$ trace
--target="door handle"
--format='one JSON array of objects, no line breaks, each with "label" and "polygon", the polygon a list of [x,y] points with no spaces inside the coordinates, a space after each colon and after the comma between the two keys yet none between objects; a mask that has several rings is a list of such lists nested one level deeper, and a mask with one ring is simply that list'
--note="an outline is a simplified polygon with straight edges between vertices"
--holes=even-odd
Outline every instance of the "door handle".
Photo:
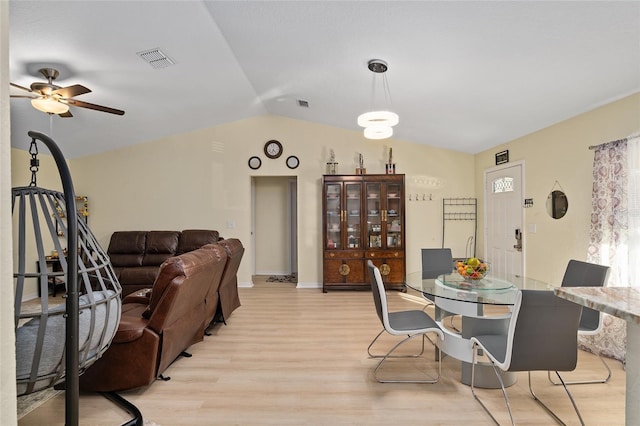
[{"label": "door handle", "polygon": [[513,247],[518,251],[522,251],[522,233],[520,229],[515,229],[515,235],[516,243]]}]

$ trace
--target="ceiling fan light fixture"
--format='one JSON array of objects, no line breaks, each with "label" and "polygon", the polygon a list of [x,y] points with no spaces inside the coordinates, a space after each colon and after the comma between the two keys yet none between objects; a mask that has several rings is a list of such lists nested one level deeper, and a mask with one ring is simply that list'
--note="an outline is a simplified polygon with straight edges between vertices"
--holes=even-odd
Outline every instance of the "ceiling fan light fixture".
[{"label": "ceiling fan light fixture", "polygon": [[60,114],[65,113],[69,110],[69,106],[50,97],[41,97],[30,100],[33,107],[43,112],[53,114]]},{"label": "ceiling fan light fixture", "polygon": [[391,126],[381,125],[376,125],[370,126],[364,128],[364,134],[365,138],[375,140],[390,138],[393,134],[393,129]]}]

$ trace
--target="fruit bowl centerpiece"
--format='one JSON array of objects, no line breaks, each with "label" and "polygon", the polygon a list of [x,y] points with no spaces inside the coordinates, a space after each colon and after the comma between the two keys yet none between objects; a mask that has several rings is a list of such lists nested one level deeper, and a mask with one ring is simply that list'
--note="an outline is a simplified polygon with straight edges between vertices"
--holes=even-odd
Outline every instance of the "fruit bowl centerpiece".
[{"label": "fruit bowl centerpiece", "polygon": [[489,266],[487,263],[483,262],[476,258],[469,258],[465,260],[457,262],[456,266],[457,268],[457,272],[467,281],[476,281],[481,279],[485,277],[489,270]]}]

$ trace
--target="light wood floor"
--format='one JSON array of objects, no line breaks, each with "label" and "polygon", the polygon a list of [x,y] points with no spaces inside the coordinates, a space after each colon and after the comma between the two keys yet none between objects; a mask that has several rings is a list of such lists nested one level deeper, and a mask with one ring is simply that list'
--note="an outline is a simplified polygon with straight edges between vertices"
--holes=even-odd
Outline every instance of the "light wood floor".
[{"label": "light wood floor", "polygon": [[[167,382],[158,381],[146,388],[121,393],[142,411],[146,424],[177,425],[491,425],[492,421],[473,398],[469,387],[460,383],[460,363],[450,357],[443,360],[443,376],[438,384],[380,384],[373,380],[372,371],[377,361],[367,358],[366,347],[381,328],[369,292],[332,292],[324,294],[319,290],[298,290],[291,284],[257,282],[253,289],[240,289],[241,306],[229,319],[227,325],[215,325],[204,341],[191,347],[192,358],[180,358],[164,373],[172,378]],[[570,386],[587,425],[624,425],[624,402],[625,374],[619,361],[609,360],[614,376],[608,384]],[[517,424],[553,425],[553,419],[529,397],[526,373],[520,373],[518,383],[507,390]],[[127,421],[127,415],[99,395],[81,394],[80,417],[82,425],[114,425]],[[539,396],[570,425],[579,423],[562,388],[548,384],[546,373],[534,373],[534,387]],[[64,425],[64,394],[54,398],[20,420],[19,425]],[[425,359],[417,361],[400,360],[389,367],[395,372],[420,373],[434,368],[433,351],[429,346]],[[503,425],[509,421],[500,390],[479,390],[480,395]],[[390,310],[422,308],[420,296],[389,291]],[[597,357],[581,351],[576,375],[601,374],[601,366]],[[395,338],[385,338],[382,345],[392,343]]]}]

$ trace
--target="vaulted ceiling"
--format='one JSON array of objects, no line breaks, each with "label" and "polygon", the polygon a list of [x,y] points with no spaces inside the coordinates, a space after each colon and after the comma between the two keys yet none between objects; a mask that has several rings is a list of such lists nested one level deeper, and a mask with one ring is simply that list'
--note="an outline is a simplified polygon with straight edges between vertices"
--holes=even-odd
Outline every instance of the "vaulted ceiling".
[{"label": "vaulted ceiling", "polygon": [[[50,66],[59,70],[58,86],[81,84],[93,90],[76,99],[125,110],[124,117],[71,106],[72,118],[51,117],[34,109],[27,99],[11,99],[12,146],[28,149],[27,131],[33,129],[52,135],[69,158],[77,157],[264,114],[274,114],[359,131],[355,117],[371,108],[373,75],[367,68],[368,59],[387,60],[392,109],[401,116],[394,137],[417,143],[475,153],[535,131],[640,90],[640,2],[445,1],[10,1],[10,81],[25,87],[42,78],[37,69]],[[158,47],[176,64],[155,70],[136,53]],[[299,107],[298,100],[308,101],[308,108]]]}]

